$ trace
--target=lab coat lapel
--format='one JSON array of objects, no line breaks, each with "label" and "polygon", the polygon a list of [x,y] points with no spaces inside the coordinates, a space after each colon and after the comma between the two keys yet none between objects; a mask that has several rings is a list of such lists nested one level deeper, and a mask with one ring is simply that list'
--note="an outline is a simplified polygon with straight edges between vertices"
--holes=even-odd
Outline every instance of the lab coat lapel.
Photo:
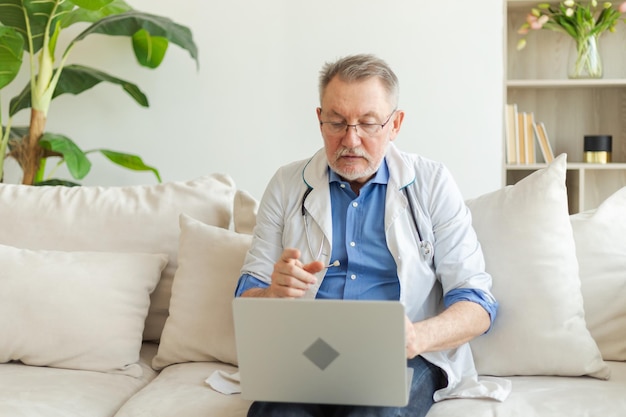
[{"label": "lab coat lapel", "polygon": [[326,257],[330,257],[330,242],[332,242],[332,216],[328,177],[328,164],[323,148],[312,157],[312,158],[304,168],[302,174],[303,181],[311,190],[304,203],[305,209],[312,220],[309,225],[309,231],[312,247],[319,247],[320,243],[319,231],[321,230],[328,244],[324,245],[323,253]]},{"label": "lab coat lapel", "polygon": [[389,172],[389,179],[387,189],[385,206],[385,229],[388,230],[398,217],[405,214],[408,206],[406,198],[403,192],[403,188],[407,186],[412,186],[415,180],[415,170],[402,157],[400,153],[393,143],[390,143],[387,152],[385,156]]}]

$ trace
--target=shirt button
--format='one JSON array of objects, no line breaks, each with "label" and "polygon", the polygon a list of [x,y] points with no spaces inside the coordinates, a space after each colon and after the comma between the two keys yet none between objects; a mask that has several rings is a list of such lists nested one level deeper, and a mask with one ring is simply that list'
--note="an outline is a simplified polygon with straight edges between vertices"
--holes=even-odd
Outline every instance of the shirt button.
[{"label": "shirt button", "polygon": [[354,242],[350,242],[350,246],[353,247],[357,246],[356,245],[356,243]]},{"label": "shirt button", "polygon": [[357,279],[356,278],[356,275],[354,274],[353,274],[349,277],[353,280]]},{"label": "shirt button", "polygon": [[345,187],[345,184],[340,184],[340,188],[345,189],[346,185]]},{"label": "shirt button", "polygon": [[354,202],[353,201],[352,206],[356,208],[358,206],[358,202]]}]

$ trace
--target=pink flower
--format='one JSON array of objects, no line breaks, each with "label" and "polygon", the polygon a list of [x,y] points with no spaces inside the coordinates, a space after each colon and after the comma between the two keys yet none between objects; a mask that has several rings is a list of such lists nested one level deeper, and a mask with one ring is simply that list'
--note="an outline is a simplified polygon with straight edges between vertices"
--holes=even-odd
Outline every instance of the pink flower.
[{"label": "pink flower", "polygon": [[625,1],[619,5],[618,10],[621,13],[626,13],[626,1]]},{"label": "pink flower", "polygon": [[540,17],[538,17],[532,14],[528,14],[526,20],[530,28],[530,29],[537,30],[541,29],[543,26],[548,20],[548,16],[544,15]]}]

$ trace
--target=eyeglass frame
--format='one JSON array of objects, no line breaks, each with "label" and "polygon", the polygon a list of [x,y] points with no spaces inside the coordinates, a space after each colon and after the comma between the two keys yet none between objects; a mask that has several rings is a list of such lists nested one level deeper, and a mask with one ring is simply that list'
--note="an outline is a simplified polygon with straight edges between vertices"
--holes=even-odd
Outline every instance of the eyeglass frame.
[{"label": "eyeglass frame", "polygon": [[[390,114],[385,122],[381,124],[379,123],[364,123],[350,124],[343,122],[336,122],[324,121],[320,120],[320,128],[323,128],[323,124],[338,125],[345,125],[345,131],[343,131],[344,134],[347,133],[349,128],[352,127],[355,129],[355,133],[360,137],[358,127],[361,126],[380,126],[380,130],[374,134],[376,134],[383,130],[386,125],[391,121],[391,117],[398,111],[397,106]],[[361,130],[362,134],[365,131]],[[320,107],[320,114],[322,110]],[[368,136],[367,134],[363,136]],[[338,132],[338,134],[342,132]]]}]

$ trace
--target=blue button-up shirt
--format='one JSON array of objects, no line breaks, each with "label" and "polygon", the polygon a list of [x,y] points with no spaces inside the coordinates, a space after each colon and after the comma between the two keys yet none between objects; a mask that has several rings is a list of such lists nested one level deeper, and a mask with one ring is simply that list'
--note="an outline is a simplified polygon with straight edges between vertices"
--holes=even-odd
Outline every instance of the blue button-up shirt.
[{"label": "blue button-up shirt", "polygon": [[384,161],[376,175],[361,188],[359,196],[352,190],[348,182],[344,181],[330,169],[330,192],[332,208],[333,240],[331,260],[340,260],[340,267],[329,267],[317,294],[317,298],[398,300],[400,296],[400,286],[393,257],[387,247],[382,213],[384,213],[386,188],[389,175],[386,164]]}]

